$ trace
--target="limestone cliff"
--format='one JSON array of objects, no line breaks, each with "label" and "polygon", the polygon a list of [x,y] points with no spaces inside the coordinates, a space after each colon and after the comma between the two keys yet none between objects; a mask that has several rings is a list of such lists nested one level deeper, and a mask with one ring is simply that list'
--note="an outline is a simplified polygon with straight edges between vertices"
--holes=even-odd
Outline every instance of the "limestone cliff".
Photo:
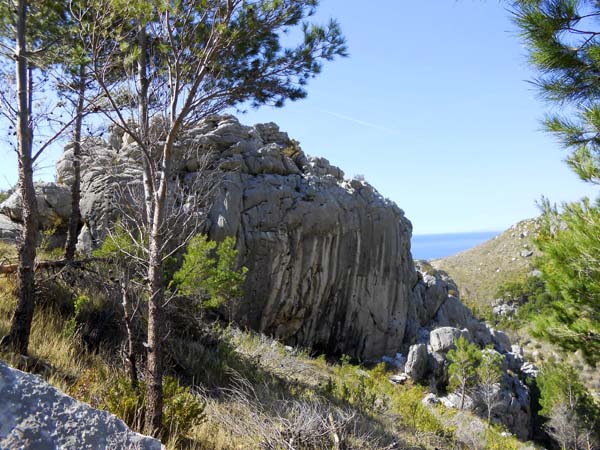
[{"label": "limestone cliff", "polygon": [[[273,124],[243,126],[233,116],[216,116],[206,120],[180,138],[174,174],[183,183],[190,183],[195,178],[200,153],[209,152],[223,172],[220,194],[208,215],[210,219],[207,229],[211,238],[220,239],[227,235],[236,235],[242,264],[249,268],[249,276],[245,287],[246,297],[240,307],[240,318],[253,328],[293,344],[308,346],[332,353],[345,353],[365,359],[395,352],[404,340],[412,289],[417,280],[410,252],[411,225],[397,205],[382,197],[370,184],[356,180],[346,180],[342,171],[324,159],[307,157],[295,142]],[[111,186],[139,179],[139,159],[135,145],[119,135],[112,135],[112,146],[100,141],[87,147],[88,157],[83,161],[82,210],[85,223],[80,242],[100,243],[111,216]],[[69,183],[71,175],[70,153],[69,148],[57,165],[58,182]]]},{"label": "limestone cliff", "polygon": [[[216,200],[209,211],[205,211],[209,236],[218,240],[227,235],[236,235],[242,264],[250,269],[245,289],[246,297],[240,306],[238,319],[255,329],[293,344],[310,347],[330,353],[343,353],[365,359],[396,353],[404,343],[414,342],[420,327],[426,326],[455,297],[447,283],[442,287],[417,274],[410,253],[411,225],[401,209],[363,181],[345,179],[342,171],[324,159],[306,156],[299,146],[273,123],[243,127],[234,116],[214,116],[205,120],[179,138],[176,148],[172,182],[184,186],[192,186],[205,155],[210,155],[211,164],[221,170],[222,178]],[[109,224],[116,219],[115,191],[119,186],[140,183],[140,155],[136,144],[121,133],[113,132],[107,141],[99,139],[87,141],[82,162],[82,192],[81,209],[84,223],[80,238],[80,250],[87,251],[101,244]],[[72,151],[68,145],[57,165],[57,184],[40,184],[37,188],[42,221],[46,226],[65,220],[68,213],[68,186],[72,179]],[[0,211],[14,223],[21,219],[17,192],[0,207]],[[15,232],[5,227],[3,237]],[[186,195],[195,195],[192,188]]]},{"label": "limestone cliff", "polygon": [[[198,170],[207,156],[220,175],[216,198],[207,211],[190,210],[189,214],[203,214],[206,219],[205,231],[211,239],[219,240],[229,235],[236,236],[241,263],[249,268],[244,298],[239,305],[236,319],[252,328],[293,345],[308,347],[331,354],[346,354],[365,360],[404,352],[408,358],[408,374],[417,381],[428,383],[434,392],[443,391],[447,383],[447,363],[445,355],[456,336],[464,335],[482,347],[490,344],[504,356],[513,373],[522,373],[523,359],[504,334],[493,329],[475,318],[470,310],[461,303],[458,286],[446,275],[427,264],[414,264],[410,253],[411,225],[401,209],[362,180],[346,180],[342,171],[324,159],[306,156],[300,147],[274,124],[243,126],[233,116],[213,116],[180,136],[176,146],[172,184],[185,188],[176,200],[186,204],[195,194],[194,181],[203,176]],[[108,226],[116,220],[118,209],[116,191],[126,185],[139,186],[141,178],[139,149],[127,136],[114,131],[108,140],[88,140],[82,162],[82,229],[79,239],[80,252],[88,252],[102,243]],[[57,184],[38,183],[37,190],[43,226],[49,227],[66,221],[69,202],[69,184],[72,179],[72,151],[68,145],[57,164]],[[503,386],[504,398],[519,400],[508,404],[500,419],[521,437],[527,437],[529,431],[530,401],[528,392],[517,376],[510,375]],[[20,218],[19,198],[16,192],[0,206],[0,238],[15,239]]]}]

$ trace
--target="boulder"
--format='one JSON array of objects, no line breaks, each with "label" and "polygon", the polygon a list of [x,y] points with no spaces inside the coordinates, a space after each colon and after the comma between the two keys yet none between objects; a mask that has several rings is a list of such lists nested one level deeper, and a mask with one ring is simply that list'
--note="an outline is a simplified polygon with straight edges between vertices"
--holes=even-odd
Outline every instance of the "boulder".
[{"label": "boulder", "polygon": [[63,449],[116,450],[121,449],[158,450],[162,448],[160,441],[133,432],[120,419],[106,411],[97,410],[64,394],[38,377],[12,368],[0,360],[0,445],[2,449],[24,448],[31,449]]},{"label": "boulder", "polygon": [[[44,182],[36,182],[35,188],[41,228],[47,229],[62,225],[66,223],[70,214],[71,202],[70,204],[71,195],[70,190],[67,186]],[[22,203],[21,196],[19,191],[14,191],[0,206],[0,214],[4,215],[14,222],[18,223],[22,222]]]},{"label": "boulder", "polygon": [[509,336],[505,332],[492,328],[490,330],[492,337],[493,344],[495,349],[501,353],[508,353],[511,349],[511,344]]},{"label": "boulder", "polygon": [[424,344],[415,344],[410,347],[405,367],[405,371],[414,381],[423,381],[427,372],[428,364],[428,359],[427,346]]},{"label": "boulder", "polygon": [[408,379],[408,375],[403,373],[404,374],[398,374],[392,375],[389,379],[389,381],[393,384],[405,384]]},{"label": "boulder", "polygon": [[15,243],[21,232],[21,228],[20,224],[16,222],[11,220],[7,215],[0,214],[0,241],[10,242],[13,243],[14,241]]},{"label": "boulder", "polygon": [[463,406],[462,410],[470,410],[474,409],[475,404],[473,398],[465,393],[464,402],[461,396],[456,393],[451,393],[439,399],[442,404],[448,408],[455,409],[461,409],[461,403]]},{"label": "boulder", "polygon": [[461,330],[457,328],[449,327],[440,327],[432,331],[430,335],[430,345],[433,352],[447,352],[455,347],[455,341],[462,336],[470,340],[470,336],[467,330]]},{"label": "boulder", "polygon": [[446,389],[448,382],[448,366],[449,364],[444,353],[436,352],[430,352],[428,355],[428,372],[430,376],[429,384],[430,392],[437,393]]},{"label": "boulder", "polygon": [[501,388],[493,413],[495,421],[502,423],[514,434],[521,440],[527,440],[531,433],[531,397],[528,387],[520,380],[516,376],[505,374],[501,383]]}]

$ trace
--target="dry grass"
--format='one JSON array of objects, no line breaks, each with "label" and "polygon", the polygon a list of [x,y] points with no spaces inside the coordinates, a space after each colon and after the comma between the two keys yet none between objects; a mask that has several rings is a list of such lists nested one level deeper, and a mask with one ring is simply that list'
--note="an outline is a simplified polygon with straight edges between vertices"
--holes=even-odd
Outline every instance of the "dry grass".
[{"label": "dry grass", "polygon": [[[327,448],[366,449],[407,449],[462,448],[453,438],[452,431],[420,403],[425,390],[415,385],[395,386],[388,381],[389,374],[382,365],[370,369],[350,364],[346,359],[332,365],[322,357],[313,358],[304,350],[287,347],[276,341],[260,334],[215,326],[208,339],[192,338],[174,341],[178,347],[169,349],[175,354],[189,354],[177,361],[182,367],[170,367],[173,375],[179,370],[185,373],[185,380],[201,380],[206,389],[199,394],[205,403],[206,421],[193,428],[183,430],[166,443],[168,449],[204,449],[208,450],[259,449],[314,450]],[[107,399],[115,385],[125,377],[124,367],[115,349],[102,348],[98,354],[92,354],[65,328],[68,318],[53,308],[51,300],[36,310],[32,331],[30,349],[34,365],[25,368],[38,372],[51,383],[78,399],[99,407],[107,407]],[[15,302],[11,278],[0,278],[0,334],[7,334]],[[2,353],[1,358],[20,365],[10,354]]]},{"label": "dry grass", "polygon": [[[480,245],[452,256],[431,261],[432,266],[447,272],[458,285],[463,301],[485,313],[489,311],[497,290],[504,283],[523,279],[533,268],[532,263],[539,254],[533,242],[536,226],[535,220],[531,219],[519,222],[503,233]],[[528,257],[522,256],[522,252],[533,252],[533,255]]]}]

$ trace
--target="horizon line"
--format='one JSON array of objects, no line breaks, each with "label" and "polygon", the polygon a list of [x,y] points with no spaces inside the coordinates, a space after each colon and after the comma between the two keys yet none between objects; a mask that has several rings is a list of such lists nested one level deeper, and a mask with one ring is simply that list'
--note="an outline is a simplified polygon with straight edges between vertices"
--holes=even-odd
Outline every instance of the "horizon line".
[{"label": "horizon line", "polygon": [[459,234],[482,233],[501,233],[507,230],[496,230],[484,229],[482,230],[461,231],[443,232],[435,232],[417,233],[413,233],[412,237],[419,236],[424,236],[447,235]]}]

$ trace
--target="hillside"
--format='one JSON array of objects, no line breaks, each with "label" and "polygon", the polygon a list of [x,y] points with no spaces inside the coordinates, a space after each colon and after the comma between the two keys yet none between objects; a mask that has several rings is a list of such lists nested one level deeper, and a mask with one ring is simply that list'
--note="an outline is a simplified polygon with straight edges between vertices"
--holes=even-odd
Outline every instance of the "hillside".
[{"label": "hillside", "polygon": [[[440,404],[429,406],[422,402],[426,389],[408,379],[401,384],[389,382],[400,372],[390,364],[362,365],[351,363],[349,358],[333,359],[312,356],[305,350],[284,345],[263,335],[216,323],[207,323],[200,334],[173,342],[169,367],[170,374],[178,379],[167,378],[165,419],[168,429],[163,441],[169,449],[314,449],[337,448],[360,449],[451,449],[482,448],[485,442],[497,449],[532,449],[530,445],[521,443],[510,435],[504,435],[501,428],[490,428],[470,413],[447,409]],[[28,359],[18,359],[8,352],[0,352],[0,360],[38,374],[66,393],[97,408],[109,410],[124,420],[134,429],[140,429],[144,407],[128,382],[126,369],[109,342],[105,342],[99,352],[88,350],[79,330],[73,331],[56,297],[36,311],[31,339],[31,353]],[[7,332],[14,303],[11,277],[0,279],[0,335]],[[178,326],[190,326],[189,321]]]},{"label": "hillside", "polygon": [[499,286],[504,283],[522,279],[533,270],[533,262],[538,252],[533,242],[536,226],[535,219],[528,219],[517,223],[507,230],[495,237],[480,245],[452,256],[431,261],[431,263],[436,269],[445,271],[454,279],[460,290],[462,300],[470,306],[474,307],[484,313],[489,312]]},{"label": "hillside", "polygon": [[499,288],[505,283],[524,280],[534,269],[535,257],[541,255],[533,242],[536,228],[536,219],[528,219],[519,222],[497,236],[480,245],[451,256],[431,261],[434,267],[447,273],[457,284],[461,294],[461,300],[479,314],[510,335],[512,340],[522,346],[527,359],[538,365],[548,360],[566,361],[578,370],[582,380],[588,389],[598,397],[600,393],[600,374],[597,369],[587,364],[580,353],[568,354],[562,351],[556,346],[531,336],[528,324],[531,318],[525,317],[509,320],[492,314],[492,304],[496,299]]}]

